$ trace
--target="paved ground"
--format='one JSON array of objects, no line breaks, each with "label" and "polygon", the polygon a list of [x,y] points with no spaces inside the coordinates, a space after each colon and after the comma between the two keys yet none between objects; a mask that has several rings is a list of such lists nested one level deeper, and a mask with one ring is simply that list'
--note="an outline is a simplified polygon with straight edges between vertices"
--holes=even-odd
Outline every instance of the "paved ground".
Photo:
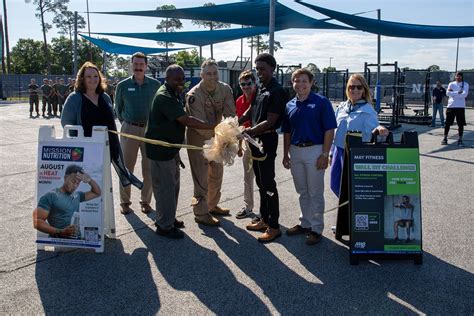
[{"label": "paved ground", "polygon": [[[325,214],[326,228],[323,241],[315,246],[305,246],[303,237],[283,237],[270,245],[262,245],[255,241],[256,234],[244,230],[248,220],[237,220],[234,216],[223,218],[221,228],[201,228],[194,223],[190,205],[192,184],[189,167],[182,172],[182,186],[177,215],[186,222],[185,240],[171,241],[155,235],[152,224],[154,215],[146,216],[139,212],[126,217],[118,213],[117,177],[113,177],[118,236],[117,240],[107,240],[104,255],[85,251],[72,251],[57,253],[37,251],[31,216],[34,205],[35,176],[38,127],[43,124],[54,124],[60,132],[59,120],[28,119],[26,104],[0,104],[0,178],[2,182],[0,228],[0,314],[61,314],[158,314],[402,314],[474,314],[474,304],[473,206],[474,110],[468,110],[468,122],[465,138],[466,148],[459,148],[455,145],[441,146],[442,129],[404,124],[396,136],[403,130],[417,130],[420,134],[424,256],[424,264],[418,267],[410,261],[361,262],[357,267],[349,265],[347,248],[334,239],[330,226],[335,223],[336,211],[330,211]],[[290,173],[281,166],[279,156],[276,172],[281,204],[281,223],[284,229],[295,224],[299,213],[298,203]],[[237,212],[242,205],[242,166],[239,160],[234,166],[225,168],[222,204]],[[333,195],[326,189],[327,210],[337,205]],[[138,191],[134,190],[134,201],[138,201]],[[187,162],[186,152],[182,150],[183,160]],[[453,130],[451,140],[456,139]]]}]

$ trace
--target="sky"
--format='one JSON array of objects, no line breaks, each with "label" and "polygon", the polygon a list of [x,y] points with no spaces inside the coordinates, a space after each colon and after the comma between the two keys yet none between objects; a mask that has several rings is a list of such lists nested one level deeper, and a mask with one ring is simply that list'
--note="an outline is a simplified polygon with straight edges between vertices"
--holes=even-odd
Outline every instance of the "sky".
[{"label": "sky", "polygon": [[[377,35],[358,31],[322,30],[308,30],[294,29],[275,32],[275,40],[280,41],[283,48],[273,54],[280,65],[289,65],[314,63],[321,69],[330,65],[338,69],[348,69],[352,72],[363,71],[364,62],[377,63]],[[456,0],[455,5],[445,0],[382,0],[378,1],[368,0],[304,0],[309,3],[350,14],[381,9],[381,20],[386,20],[407,23],[431,25],[474,26],[474,0]],[[381,55],[381,63],[392,63],[397,60],[400,68],[426,68],[434,64],[439,65],[444,70],[454,71],[455,67],[457,39],[408,39],[382,36]],[[42,35],[39,21],[35,16],[35,6],[22,0],[7,0],[9,26],[10,49],[22,38],[31,38],[42,41]],[[160,18],[112,15],[90,14],[90,32],[154,32]],[[140,0],[89,0],[89,11],[119,11],[152,10],[159,6],[172,3],[178,8],[195,7],[213,0],[160,0],[156,1]],[[239,56],[241,49],[240,40],[214,44],[214,58],[218,60],[233,61]],[[460,39],[458,69],[474,69],[474,38]],[[279,0],[280,3],[309,16],[316,18],[327,17],[289,0]],[[110,37],[110,41],[132,45],[157,47],[156,42],[115,37]],[[69,11],[77,11],[86,18],[86,0],[71,0],[68,6]],[[184,27],[181,31],[202,30],[192,24],[187,20],[182,20]],[[250,57],[250,49],[244,40],[243,57]],[[57,31],[54,27],[47,34],[48,39],[58,36]],[[203,57],[210,57],[210,47],[203,47]],[[361,16],[376,19],[376,12],[370,12]],[[237,2],[230,0],[214,0],[215,4]],[[189,45],[176,43],[176,47],[189,47]],[[45,20],[52,20],[51,13]]]}]

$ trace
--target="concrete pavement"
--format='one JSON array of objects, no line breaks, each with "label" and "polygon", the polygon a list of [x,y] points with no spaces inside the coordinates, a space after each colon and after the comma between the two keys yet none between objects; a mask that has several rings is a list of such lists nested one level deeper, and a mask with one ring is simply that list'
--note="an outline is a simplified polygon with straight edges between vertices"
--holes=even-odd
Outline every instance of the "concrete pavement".
[{"label": "concrete pavement", "polygon": [[[38,127],[42,124],[53,124],[61,131],[59,119],[29,119],[27,104],[0,105],[0,178],[2,182],[0,228],[0,314],[162,314],[402,314],[474,314],[474,257],[472,228],[474,224],[473,206],[474,136],[474,110],[467,110],[468,125],[465,130],[465,149],[455,145],[441,146],[442,129],[406,124],[396,131],[395,138],[404,130],[419,131],[422,188],[424,265],[417,266],[411,261],[363,261],[357,266],[350,266],[347,247],[335,240],[330,228],[336,222],[336,210],[325,213],[326,228],[323,241],[314,247],[305,245],[303,236],[288,237],[284,235],[275,243],[263,245],[256,241],[257,234],[244,230],[249,219],[239,220],[232,216],[223,218],[220,228],[201,227],[194,223],[191,207],[192,183],[186,151],[180,151],[187,168],[182,171],[178,215],[186,224],[184,240],[169,240],[154,234],[153,214],[147,216],[138,211],[139,192],[133,188],[134,214],[125,217],[119,213],[117,177],[113,176],[117,232],[118,239],[106,241],[105,253],[97,254],[87,251],[45,252],[36,250],[31,214],[34,207],[35,175]],[[296,224],[299,213],[298,199],[289,171],[282,167],[280,145],[276,176],[280,196],[281,222],[283,230]],[[234,216],[243,204],[242,162],[238,159],[235,165],[225,168],[221,204],[232,209]],[[338,204],[326,184],[326,210]],[[457,130],[455,126],[450,133],[453,144]]]}]

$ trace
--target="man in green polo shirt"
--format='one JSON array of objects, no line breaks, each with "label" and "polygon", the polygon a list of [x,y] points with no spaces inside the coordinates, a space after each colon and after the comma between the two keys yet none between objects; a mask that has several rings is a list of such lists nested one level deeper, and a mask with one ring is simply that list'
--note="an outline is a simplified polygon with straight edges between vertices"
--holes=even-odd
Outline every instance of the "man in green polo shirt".
[{"label": "man in green polo shirt", "polygon": [[[117,117],[122,124],[121,129],[122,133],[143,137],[151,105],[156,92],[160,86],[159,81],[144,75],[147,68],[147,57],[142,53],[138,52],[133,55],[131,59],[133,75],[118,84],[115,93],[115,106]],[[143,183],[143,187],[141,193],[141,211],[145,213],[149,213],[153,211],[150,205],[152,194],[150,171],[150,162],[146,155],[145,143],[137,140],[121,136],[120,141],[123,153],[125,165],[132,173],[137,160],[138,150],[140,150],[142,159],[141,163],[142,167]],[[134,212],[130,207],[131,203],[131,186],[123,187],[120,184],[120,191],[121,213],[125,215]]]},{"label": "man in green polo shirt", "polygon": [[[210,130],[214,129],[215,124],[209,124],[186,114],[180,94],[184,89],[185,78],[183,69],[177,65],[171,65],[166,70],[166,83],[160,87],[153,101],[145,133],[145,137],[177,144],[183,144],[185,136],[185,127]],[[151,171],[153,190],[156,203],[156,233],[163,236],[174,239],[183,238],[184,233],[178,229],[184,227],[183,222],[175,219],[180,183],[180,166],[179,148],[168,147],[146,144],[146,153],[151,162]]]}]

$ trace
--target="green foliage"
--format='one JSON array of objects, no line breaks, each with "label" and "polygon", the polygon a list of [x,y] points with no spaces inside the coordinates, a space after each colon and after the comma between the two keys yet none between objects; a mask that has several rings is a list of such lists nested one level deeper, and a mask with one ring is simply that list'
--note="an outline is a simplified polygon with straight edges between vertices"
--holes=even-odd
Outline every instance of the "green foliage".
[{"label": "green foliage", "polygon": [[196,49],[192,49],[191,52],[183,50],[184,51],[179,51],[178,53],[171,55],[175,60],[177,64],[184,68],[197,67],[199,67],[204,59],[200,60],[198,51]]},{"label": "green foliage", "polygon": [[332,67],[327,67],[323,68],[322,72],[329,72],[336,71],[336,68],[331,66]]},{"label": "green foliage", "polygon": [[304,68],[306,68],[314,74],[316,73],[320,73],[321,71],[317,66],[316,64],[312,63],[308,63],[308,65]]},{"label": "green foliage", "polygon": [[[69,11],[65,10],[56,15],[53,19],[54,25],[59,29],[58,34],[69,35],[69,39],[72,41],[73,40],[72,36],[74,32],[74,27],[75,21],[74,12]],[[77,21],[77,27],[78,31],[85,28],[86,24],[85,20],[82,16],[78,14]]]},{"label": "green foliage", "polygon": [[431,72],[433,72],[442,71],[438,65],[432,65],[428,67],[427,70]]},{"label": "green foliage", "polygon": [[[256,36],[248,38],[247,42],[249,47],[252,47],[257,51],[257,55],[258,54],[269,51],[269,40],[264,40],[261,34]],[[275,40],[274,45],[274,49],[275,53],[278,49],[283,49],[280,42]]]},{"label": "green foliage", "polygon": [[[156,27],[156,28],[159,32],[163,32],[167,33],[170,32],[174,32],[179,29],[183,28],[182,22],[177,18],[164,18]],[[161,7],[157,7],[156,10],[173,10],[177,8],[173,5],[162,5]],[[161,45],[165,46],[166,48],[175,46],[173,45],[175,44],[169,42],[157,41],[158,44]]]},{"label": "green foliage", "polygon": [[36,41],[32,39],[19,39],[16,45],[12,48],[11,52],[12,66],[12,73],[21,74],[45,74],[45,70],[44,66],[45,62],[43,47],[43,41]]},{"label": "green foliage", "polygon": [[[192,24],[196,25],[200,27],[202,26],[203,27],[208,28],[211,30],[226,28],[228,28],[231,26],[230,23],[217,22],[213,21],[193,20],[192,19]],[[202,6],[207,7],[215,6],[215,4],[210,2],[208,3],[206,3]]]},{"label": "green foliage", "polygon": [[[45,55],[42,42],[29,39],[20,39],[12,50],[12,61],[14,73],[21,74],[36,74],[34,73],[45,74],[49,73],[45,67]],[[51,69],[49,74],[72,74],[73,70],[73,43],[67,38],[62,36],[58,38],[53,38],[48,48],[50,52],[50,59]],[[91,61],[101,68],[103,64],[103,51],[94,45],[90,46],[92,56],[89,60],[89,42],[83,38],[78,41],[78,68],[86,61]],[[113,54],[107,54],[107,69],[110,69],[114,64],[117,55]]]}]

